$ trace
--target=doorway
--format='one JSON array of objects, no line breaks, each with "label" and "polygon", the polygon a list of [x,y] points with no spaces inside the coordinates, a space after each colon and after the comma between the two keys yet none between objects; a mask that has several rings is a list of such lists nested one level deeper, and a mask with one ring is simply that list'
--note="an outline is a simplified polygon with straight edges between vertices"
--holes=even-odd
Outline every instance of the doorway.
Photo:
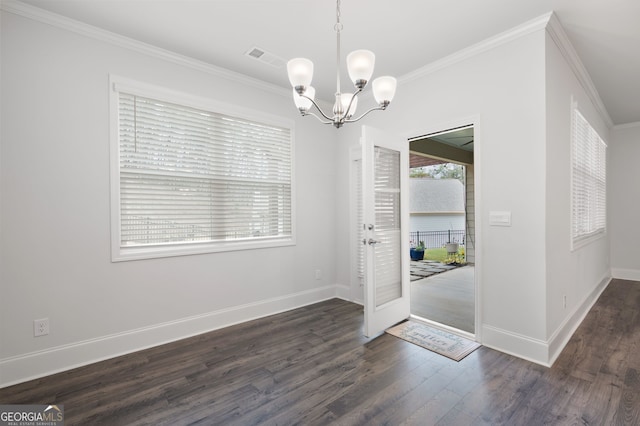
[{"label": "doorway", "polygon": [[425,258],[420,261],[414,259],[411,263],[412,276],[411,283],[411,314],[413,318],[470,335],[476,335],[475,239],[474,150],[474,125],[467,125],[410,139],[410,167],[412,177],[410,187],[410,228],[412,245],[424,248]]}]

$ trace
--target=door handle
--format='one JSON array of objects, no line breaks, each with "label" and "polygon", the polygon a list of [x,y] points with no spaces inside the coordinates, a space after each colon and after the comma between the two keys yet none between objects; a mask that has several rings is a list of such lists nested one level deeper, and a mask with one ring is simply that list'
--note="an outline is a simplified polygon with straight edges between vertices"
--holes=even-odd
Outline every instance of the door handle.
[{"label": "door handle", "polygon": [[380,241],[369,238],[367,243],[370,245],[374,245],[380,243]]}]

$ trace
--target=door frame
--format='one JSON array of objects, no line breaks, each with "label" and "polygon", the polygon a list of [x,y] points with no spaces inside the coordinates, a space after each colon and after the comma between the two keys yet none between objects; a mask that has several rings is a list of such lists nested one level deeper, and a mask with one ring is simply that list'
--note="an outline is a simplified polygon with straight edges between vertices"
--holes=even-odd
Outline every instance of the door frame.
[{"label": "door frame", "polygon": [[409,140],[421,136],[468,125],[472,125],[474,129],[474,149],[473,153],[474,169],[474,191],[475,253],[474,277],[475,295],[475,341],[482,343],[482,275],[483,255],[482,244],[483,204],[481,188],[482,184],[482,147],[483,149],[480,114],[471,116],[463,117],[444,122],[436,123],[414,128],[409,131],[400,133],[409,145]]},{"label": "door frame", "polygon": [[349,234],[350,272],[350,300],[364,306],[364,294],[363,277],[358,276],[359,260],[358,252],[362,247],[361,239],[364,238],[364,233],[360,234],[363,221],[358,221],[357,213],[358,211],[358,204],[361,203],[361,196],[356,189],[356,185],[361,179],[362,172],[354,170],[354,162],[358,161],[362,162],[362,149],[359,144],[350,148],[349,153],[349,212],[350,230]]}]

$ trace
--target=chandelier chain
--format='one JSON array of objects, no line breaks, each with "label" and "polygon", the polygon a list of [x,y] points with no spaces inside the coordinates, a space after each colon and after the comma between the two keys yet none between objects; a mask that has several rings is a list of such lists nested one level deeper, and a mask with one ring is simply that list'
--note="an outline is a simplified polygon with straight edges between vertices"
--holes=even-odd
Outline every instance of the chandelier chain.
[{"label": "chandelier chain", "polygon": [[337,0],[336,5],[336,23],[334,27],[336,34],[336,73],[337,77],[336,90],[336,96],[341,92],[340,83],[340,65],[341,45],[340,34],[342,29],[342,25],[340,21],[340,0]]}]

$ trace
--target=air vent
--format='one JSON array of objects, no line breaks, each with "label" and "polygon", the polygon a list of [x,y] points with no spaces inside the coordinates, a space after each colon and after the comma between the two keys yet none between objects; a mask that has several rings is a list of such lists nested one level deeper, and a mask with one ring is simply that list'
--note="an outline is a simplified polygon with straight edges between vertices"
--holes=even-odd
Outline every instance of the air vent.
[{"label": "air vent", "polygon": [[285,63],[283,59],[264,50],[258,47],[253,47],[246,52],[245,51],[245,55],[262,62],[274,67],[279,68],[283,67]]},{"label": "air vent", "polygon": [[247,53],[248,55],[257,59],[264,55],[265,52],[259,49],[254,47]]}]

